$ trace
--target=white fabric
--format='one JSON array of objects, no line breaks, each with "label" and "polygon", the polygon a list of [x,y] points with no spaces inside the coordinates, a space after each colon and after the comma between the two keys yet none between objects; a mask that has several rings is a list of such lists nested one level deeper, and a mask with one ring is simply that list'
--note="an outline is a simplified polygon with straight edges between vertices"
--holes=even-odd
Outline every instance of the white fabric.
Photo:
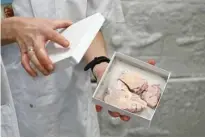
[{"label": "white fabric", "polygon": [[1,135],[2,137],[15,136],[19,136],[19,132],[17,120],[16,114],[13,102],[13,100],[10,89],[9,84],[3,62],[2,61],[0,57],[1,71]]},{"label": "white fabric", "polygon": [[[85,66],[83,62],[73,68],[69,68],[61,72],[53,74],[40,80],[32,79],[23,69],[20,62],[20,55],[17,46],[5,46],[2,50],[2,54],[5,65],[7,71],[11,89],[14,100],[20,133],[21,136],[98,136],[100,135],[96,112],[91,100],[92,96],[89,73],[83,71],[84,66]],[[70,19],[74,22],[84,18],[89,15],[96,12],[101,12],[108,20],[117,15],[123,13],[116,13],[112,10],[115,6],[111,0],[100,0],[102,1],[94,0],[14,0],[13,5],[15,15],[27,17],[36,17],[58,19]],[[120,1],[116,0],[114,2],[120,6]],[[119,21],[124,20],[120,18]]]}]

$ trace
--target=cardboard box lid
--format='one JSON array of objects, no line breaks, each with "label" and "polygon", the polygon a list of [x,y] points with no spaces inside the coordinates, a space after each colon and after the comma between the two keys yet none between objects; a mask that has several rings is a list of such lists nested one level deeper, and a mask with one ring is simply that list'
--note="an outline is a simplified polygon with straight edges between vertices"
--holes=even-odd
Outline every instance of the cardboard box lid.
[{"label": "cardboard box lid", "polygon": [[[48,43],[46,47],[49,56],[54,64],[60,65],[60,62],[63,63],[64,68],[66,67],[73,66],[79,63],[95,37],[102,26],[105,20],[105,18],[99,13],[97,13],[84,19],[68,27],[68,28],[61,32],[61,35],[65,37],[68,41],[69,39],[70,44],[69,48],[64,48],[58,44],[57,43],[49,42]],[[65,61],[66,59],[66,63]]]}]

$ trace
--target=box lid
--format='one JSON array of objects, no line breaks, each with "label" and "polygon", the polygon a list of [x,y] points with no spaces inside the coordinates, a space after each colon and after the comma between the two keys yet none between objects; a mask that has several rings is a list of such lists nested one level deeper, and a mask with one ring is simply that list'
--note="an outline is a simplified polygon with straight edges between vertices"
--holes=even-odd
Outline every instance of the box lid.
[{"label": "box lid", "polygon": [[57,68],[57,70],[67,68],[70,66],[73,66],[79,63],[95,37],[102,26],[105,20],[105,18],[99,13],[97,13],[84,19],[70,26],[66,29],[61,32],[60,34],[66,38],[70,43],[70,44],[69,48],[64,48],[58,44],[50,41],[46,46],[47,51],[50,58]]}]

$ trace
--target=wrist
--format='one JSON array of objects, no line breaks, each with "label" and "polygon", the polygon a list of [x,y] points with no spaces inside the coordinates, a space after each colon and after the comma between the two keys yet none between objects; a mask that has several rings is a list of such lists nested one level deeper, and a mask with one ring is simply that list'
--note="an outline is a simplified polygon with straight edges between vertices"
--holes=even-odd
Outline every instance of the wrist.
[{"label": "wrist", "polygon": [[108,65],[108,63],[106,62],[102,62],[102,63],[95,65],[95,67],[93,69],[93,73],[97,78],[98,80],[102,77],[104,72],[106,69]]},{"label": "wrist", "polygon": [[2,35],[1,39],[5,40],[14,41],[15,41],[16,31],[16,30],[18,19],[17,17],[12,17],[4,19],[3,19],[1,23],[2,29],[1,31]]},{"label": "wrist", "polygon": [[96,57],[85,66],[84,71],[86,71],[90,69],[92,70],[93,74],[96,78],[98,80],[101,78],[108,65],[108,64],[110,61],[110,59],[104,56],[99,56],[101,57]]}]

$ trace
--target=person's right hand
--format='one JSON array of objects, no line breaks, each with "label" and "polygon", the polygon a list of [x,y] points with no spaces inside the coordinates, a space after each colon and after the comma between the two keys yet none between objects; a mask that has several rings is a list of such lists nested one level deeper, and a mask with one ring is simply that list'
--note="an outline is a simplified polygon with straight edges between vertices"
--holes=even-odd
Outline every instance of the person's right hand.
[{"label": "person's right hand", "polygon": [[[49,75],[54,69],[54,66],[52,62],[49,58],[46,51],[45,47],[46,41],[50,40],[59,44],[63,46],[64,47],[68,47],[69,45],[69,41],[67,40],[56,31],[54,30],[62,28],[66,28],[72,24],[73,23],[69,20],[54,20],[35,18],[14,17],[9,19],[12,25],[11,38],[15,40],[18,44],[20,49],[21,55],[21,62],[24,68],[30,75],[34,77],[37,76],[36,68],[45,75]],[[30,61],[34,64],[35,68],[31,68]]]}]

